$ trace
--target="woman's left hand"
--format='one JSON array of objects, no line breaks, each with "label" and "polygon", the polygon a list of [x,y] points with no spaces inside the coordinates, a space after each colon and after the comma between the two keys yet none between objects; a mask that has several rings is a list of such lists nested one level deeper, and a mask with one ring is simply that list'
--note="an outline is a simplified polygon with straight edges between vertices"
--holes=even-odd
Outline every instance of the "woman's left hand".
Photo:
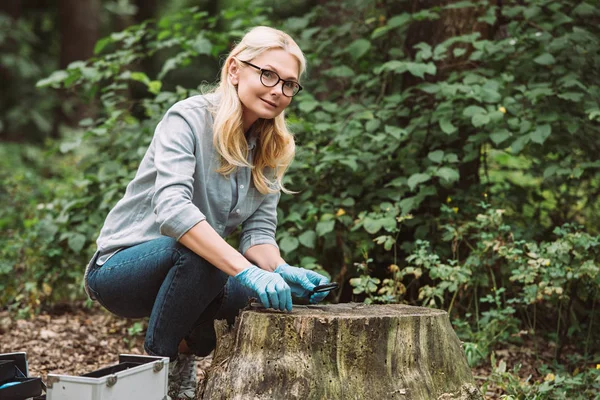
[{"label": "woman's left hand", "polygon": [[323,300],[327,296],[328,292],[318,293],[313,293],[314,288],[319,285],[330,283],[328,278],[313,271],[302,268],[294,267],[287,264],[282,264],[276,268],[274,272],[282,276],[283,278],[290,287],[293,295],[299,297],[310,298],[310,303],[315,304]]}]

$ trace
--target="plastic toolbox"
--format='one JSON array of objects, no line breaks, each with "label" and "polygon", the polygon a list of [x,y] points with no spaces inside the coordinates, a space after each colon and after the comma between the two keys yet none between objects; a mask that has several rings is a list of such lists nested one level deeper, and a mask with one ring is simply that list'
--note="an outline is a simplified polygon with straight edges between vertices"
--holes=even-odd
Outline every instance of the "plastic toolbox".
[{"label": "plastic toolbox", "polygon": [[16,353],[0,354],[0,399],[5,400],[26,400],[36,398],[42,394],[44,386],[40,378],[28,377],[28,368],[26,354],[22,353]]},{"label": "plastic toolbox", "polygon": [[46,385],[46,394],[47,400],[126,400],[130,399],[159,400],[167,400],[168,380],[168,370],[169,358],[148,356],[120,354],[118,364],[104,368],[79,376],[48,374]]}]

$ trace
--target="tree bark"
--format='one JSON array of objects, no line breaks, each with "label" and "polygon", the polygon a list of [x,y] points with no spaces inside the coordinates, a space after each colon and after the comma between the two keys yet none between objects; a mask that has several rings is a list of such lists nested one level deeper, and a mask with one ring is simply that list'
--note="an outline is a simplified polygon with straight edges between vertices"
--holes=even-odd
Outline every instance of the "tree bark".
[{"label": "tree bark", "polygon": [[329,399],[406,399],[412,400],[451,399],[483,399],[476,387],[460,343],[444,311],[403,305],[370,305],[351,303],[325,306],[294,306],[294,312],[287,314],[261,308],[251,308],[243,311],[230,331],[225,321],[216,321],[218,342],[213,362],[199,398],[208,399]]},{"label": "tree bark", "polygon": [[61,37],[60,68],[64,70],[71,62],[79,60],[85,60],[93,55],[93,50],[100,34],[100,0],[60,0],[59,17]]},{"label": "tree bark", "polygon": [[10,16],[15,20],[16,20],[20,17],[22,8],[22,0],[4,0],[0,5],[0,12],[5,13]]},{"label": "tree bark", "polygon": [[[75,61],[84,61],[91,57],[96,43],[100,36],[100,15],[101,7],[100,0],[59,0],[59,24],[61,41],[60,42],[59,69],[66,69],[69,64]],[[81,103],[77,98],[62,90],[59,94],[62,103],[68,105],[66,107],[59,105],[55,108],[54,122],[51,137],[59,138],[59,127],[63,122],[74,127],[82,118],[94,116],[95,110],[93,106]]]}]

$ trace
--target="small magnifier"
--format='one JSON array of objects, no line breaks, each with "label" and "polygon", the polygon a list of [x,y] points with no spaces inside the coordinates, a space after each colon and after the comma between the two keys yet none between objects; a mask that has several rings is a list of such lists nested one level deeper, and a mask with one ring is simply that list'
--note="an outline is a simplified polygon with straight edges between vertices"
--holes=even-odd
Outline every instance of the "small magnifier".
[{"label": "small magnifier", "polygon": [[313,293],[317,293],[326,292],[336,289],[340,288],[339,287],[338,283],[334,282],[333,282],[322,285],[320,285],[316,286],[313,290]]}]

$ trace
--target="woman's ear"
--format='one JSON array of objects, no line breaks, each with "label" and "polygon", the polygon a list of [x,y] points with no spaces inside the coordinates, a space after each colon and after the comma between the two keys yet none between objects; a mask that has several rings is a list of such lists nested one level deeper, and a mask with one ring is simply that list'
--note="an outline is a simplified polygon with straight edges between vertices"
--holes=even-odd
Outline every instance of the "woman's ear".
[{"label": "woman's ear", "polygon": [[229,62],[228,71],[228,77],[231,83],[235,86],[237,86],[239,82],[239,74],[240,70],[236,59],[232,58],[231,58]]}]

